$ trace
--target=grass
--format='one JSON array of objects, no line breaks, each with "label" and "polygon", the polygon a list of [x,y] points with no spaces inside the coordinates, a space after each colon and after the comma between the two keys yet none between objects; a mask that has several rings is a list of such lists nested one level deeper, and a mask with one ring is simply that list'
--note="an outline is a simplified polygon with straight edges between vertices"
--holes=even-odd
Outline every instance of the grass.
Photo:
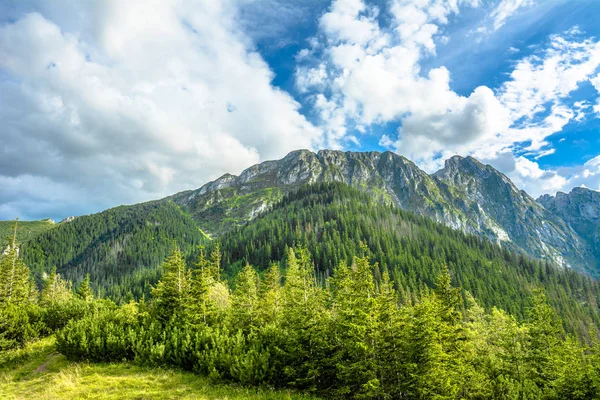
[{"label": "grass", "polygon": [[287,399],[308,400],[313,398],[308,396],[289,392],[212,383],[206,378],[190,373],[167,369],[148,368],[125,363],[105,363],[101,364],[79,363],[71,363],[63,356],[56,352],[53,338],[47,338],[33,344],[22,350],[0,353],[0,399],[35,399],[39,400],[72,399],[213,399],[247,399],[264,400]]}]

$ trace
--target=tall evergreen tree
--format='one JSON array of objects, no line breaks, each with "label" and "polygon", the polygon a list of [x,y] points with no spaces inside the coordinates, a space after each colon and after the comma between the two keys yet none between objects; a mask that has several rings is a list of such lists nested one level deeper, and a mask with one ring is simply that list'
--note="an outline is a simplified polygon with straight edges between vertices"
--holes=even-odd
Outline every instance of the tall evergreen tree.
[{"label": "tall evergreen tree", "polygon": [[222,319],[224,312],[229,305],[230,300],[229,289],[220,279],[220,270],[221,254],[218,246],[215,247],[207,259],[205,249],[202,245],[192,272],[191,285],[191,289],[192,303],[190,309],[190,315],[193,322],[207,325],[213,324]]},{"label": "tall evergreen tree", "polygon": [[285,282],[283,289],[283,307],[282,326],[284,333],[288,339],[285,347],[286,357],[286,365],[284,373],[291,384],[301,388],[313,389],[329,382],[332,366],[324,362],[318,355],[327,351],[327,347],[330,345],[327,333],[331,322],[329,314],[325,312],[323,294],[317,285],[312,262],[307,249],[300,249],[296,252],[289,247],[287,254]]},{"label": "tall evergreen tree", "polygon": [[259,296],[259,317],[263,324],[277,324],[280,320],[283,306],[281,282],[281,276],[278,264],[273,264],[266,274],[260,285]]},{"label": "tall evergreen tree", "polygon": [[233,327],[241,330],[248,334],[253,331],[259,326],[258,291],[258,276],[255,270],[250,264],[247,264],[238,275],[236,279],[236,286],[232,298],[231,323]]},{"label": "tall evergreen tree", "polygon": [[380,382],[376,361],[378,351],[377,344],[377,334],[379,327],[379,318],[377,306],[377,293],[373,277],[374,267],[369,263],[368,256],[356,257],[350,268],[343,264],[337,268],[332,279],[334,322],[339,342],[338,350],[335,356],[337,372],[337,377],[341,384],[340,388],[335,392],[339,396],[347,396],[352,393],[356,393],[365,398],[378,398]]},{"label": "tall evergreen tree", "polygon": [[29,301],[33,287],[30,281],[30,273],[29,269],[23,262],[19,256],[19,244],[17,240],[17,233],[18,219],[13,226],[13,234],[6,249],[1,249],[0,260],[0,304],[15,304],[19,305]]},{"label": "tall evergreen tree", "polygon": [[529,311],[529,319],[527,324],[529,344],[529,350],[527,357],[530,367],[531,380],[535,383],[541,392],[552,390],[552,382],[556,377],[556,372],[553,365],[551,355],[557,348],[562,332],[562,327],[556,313],[549,305],[546,300],[546,296],[542,290],[536,289],[533,294],[533,305]]},{"label": "tall evergreen tree", "polygon": [[192,302],[191,289],[191,271],[187,269],[186,265],[181,252],[178,246],[174,245],[170,255],[162,265],[163,275],[157,285],[152,291],[159,317],[161,320],[166,321],[176,316],[183,317],[187,317],[190,306]]},{"label": "tall evergreen tree", "polygon": [[94,297],[91,289],[90,282],[90,276],[88,272],[83,280],[80,285],[77,292],[78,297],[86,301],[91,301]]}]

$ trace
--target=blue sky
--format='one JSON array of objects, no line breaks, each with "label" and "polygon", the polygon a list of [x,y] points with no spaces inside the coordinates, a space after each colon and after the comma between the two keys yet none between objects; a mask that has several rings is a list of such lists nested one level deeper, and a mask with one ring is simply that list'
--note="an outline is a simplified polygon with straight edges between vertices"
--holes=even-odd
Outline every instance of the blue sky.
[{"label": "blue sky", "polygon": [[391,150],[407,156],[429,173],[442,167],[444,160],[455,154],[471,155],[499,169],[534,197],[579,186],[600,190],[600,24],[600,2],[593,0],[209,0],[97,2],[25,0],[20,2],[0,1],[0,118],[4,125],[0,135],[0,219],[60,218],[99,211],[108,207],[163,197],[178,191],[198,187],[224,173],[238,173],[256,162],[278,158],[295,149]]}]

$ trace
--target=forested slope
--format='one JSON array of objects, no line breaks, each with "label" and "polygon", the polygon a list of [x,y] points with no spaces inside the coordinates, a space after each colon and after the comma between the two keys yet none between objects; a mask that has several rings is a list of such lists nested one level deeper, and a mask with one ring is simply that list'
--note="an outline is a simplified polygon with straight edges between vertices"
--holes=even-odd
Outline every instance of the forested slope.
[{"label": "forested slope", "polygon": [[54,229],[38,236],[22,246],[23,259],[30,267],[39,284],[42,273],[50,271],[55,265],[60,274],[77,284],[89,273],[95,289],[99,294],[109,297],[118,302],[141,297],[142,294],[148,294],[150,284],[155,283],[160,275],[159,266],[175,241],[187,253],[204,241],[205,237],[187,214],[183,213],[177,205],[171,202],[149,202],[130,206],[121,206],[96,214],[78,217],[69,222],[60,224]]},{"label": "forested slope", "polygon": [[[72,253],[62,260],[64,272],[76,275],[86,266],[113,265],[121,286],[113,286],[108,273],[99,285],[106,290],[131,289],[143,287],[133,278],[139,254],[163,244],[171,249],[160,268],[147,269],[161,275],[149,298],[117,305],[90,289],[90,276],[74,286],[54,271],[45,278],[40,291],[36,290],[16,239],[0,258],[0,354],[52,334],[57,336],[57,350],[71,361],[118,362],[129,360],[147,367],[174,367],[194,372],[212,381],[233,382],[249,387],[283,388],[313,393],[328,398],[380,399],[411,398],[484,399],[584,399],[600,397],[600,347],[597,327],[597,284],[587,277],[514,255],[485,241],[450,230],[421,217],[372,202],[371,197],[342,184],[316,184],[299,189],[263,215],[191,256],[195,235],[203,235],[174,203],[154,203],[114,209],[79,221],[71,230],[59,229],[61,242],[45,249]],[[186,253],[172,242],[176,235]],[[75,261],[88,260],[79,270]],[[181,228],[162,230],[163,224]],[[516,317],[502,309],[514,310]]]},{"label": "forested slope", "polygon": [[541,286],[548,294],[549,301],[559,312],[567,329],[585,335],[591,326],[597,326],[599,319],[597,303],[600,291],[597,283],[584,275],[530,259],[505,250],[487,240],[448,228],[423,217],[419,217],[394,207],[381,205],[366,193],[342,184],[317,184],[307,186],[287,196],[271,210],[242,227],[222,236],[219,242],[224,255],[224,265],[232,276],[246,263],[266,267],[273,261],[283,260],[288,247],[302,246],[310,249],[320,281],[324,281],[341,261],[351,262],[353,257],[359,254],[361,241],[368,245],[370,261],[379,263],[375,273],[377,280],[386,271],[390,272],[391,279],[401,299],[414,301],[424,289],[433,286],[436,276],[445,265],[450,269],[455,284],[470,292],[487,308],[496,306],[522,318],[530,305],[531,290]]},{"label": "forested slope", "polygon": [[[21,244],[36,238],[39,235],[57,226],[52,220],[46,219],[45,220],[35,221],[18,221],[17,230],[17,239]],[[3,246],[9,243],[8,237],[12,237],[14,228],[15,221],[0,221],[0,243]]]}]

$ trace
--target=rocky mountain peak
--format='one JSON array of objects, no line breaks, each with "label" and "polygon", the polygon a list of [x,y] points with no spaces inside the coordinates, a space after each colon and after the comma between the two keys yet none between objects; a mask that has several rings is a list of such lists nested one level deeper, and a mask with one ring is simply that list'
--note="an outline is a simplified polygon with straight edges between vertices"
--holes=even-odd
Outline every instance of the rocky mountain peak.
[{"label": "rocky mountain peak", "polygon": [[564,220],[555,216],[542,201],[538,202],[516,187],[504,174],[472,157],[453,156],[445,162],[445,167],[430,176],[407,158],[392,152],[345,152],[337,150],[321,150],[315,153],[305,149],[291,152],[280,160],[268,161],[249,167],[238,176],[226,174],[197,190],[180,193],[169,198],[190,212],[205,232],[216,236],[232,227],[254,218],[286,194],[305,184],[320,182],[342,182],[366,191],[377,199],[469,233],[483,236],[503,245],[523,251],[535,257],[550,259],[560,264],[577,267],[584,264],[587,256],[583,240]]}]

